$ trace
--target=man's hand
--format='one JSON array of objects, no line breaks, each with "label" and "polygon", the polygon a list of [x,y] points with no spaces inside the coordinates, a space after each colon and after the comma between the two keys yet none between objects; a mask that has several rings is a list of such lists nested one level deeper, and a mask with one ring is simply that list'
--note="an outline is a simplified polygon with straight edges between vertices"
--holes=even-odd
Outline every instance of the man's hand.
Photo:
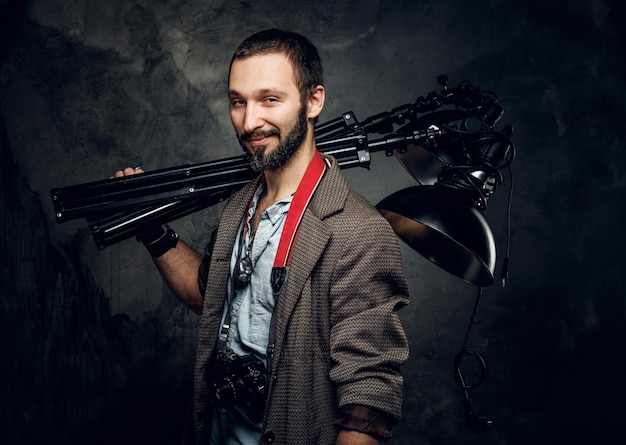
[{"label": "man's hand", "polygon": [[128,167],[123,170],[119,170],[115,172],[114,176],[111,176],[109,179],[132,175],[140,173],[144,173],[144,170],[140,167],[133,168],[129,167]]},{"label": "man's hand", "polygon": [[383,443],[371,435],[352,430],[340,430],[337,435],[336,445],[380,445]]}]

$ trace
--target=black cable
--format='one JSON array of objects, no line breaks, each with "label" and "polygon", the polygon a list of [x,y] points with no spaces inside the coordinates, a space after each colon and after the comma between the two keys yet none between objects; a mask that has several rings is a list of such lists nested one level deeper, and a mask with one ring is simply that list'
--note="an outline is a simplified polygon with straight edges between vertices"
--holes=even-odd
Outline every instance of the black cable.
[{"label": "black cable", "polygon": [[[483,292],[483,288],[481,285],[478,289],[472,313],[461,348],[455,357],[455,375],[457,383],[462,387],[464,391],[480,386],[484,380],[486,373],[486,363],[480,354],[474,351],[467,349],[469,339],[475,320]],[[462,374],[460,366],[464,355],[469,355],[477,359],[480,365],[481,374],[477,382],[471,385],[466,384]]]},{"label": "black cable", "polygon": [[[457,353],[454,360],[455,370],[455,379],[457,383],[463,390],[464,400],[465,420],[468,426],[475,432],[484,432],[493,422],[485,417],[480,417],[475,414],[469,392],[470,389],[476,388],[482,384],[486,376],[487,369],[485,360],[479,353],[472,350],[467,349],[469,339],[478,309],[483,291],[483,287],[479,287],[471,317],[468,326],[461,349]],[[461,368],[461,363],[466,354],[479,362],[480,375],[477,381],[471,384],[467,384],[463,376]]]},{"label": "black cable", "polygon": [[509,178],[510,182],[508,196],[506,214],[506,230],[505,253],[500,278],[502,287],[505,287],[508,276],[510,254],[511,234],[511,219],[512,197],[514,185],[514,176],[511,168],[509,164],[507,169],[509,173]]}]

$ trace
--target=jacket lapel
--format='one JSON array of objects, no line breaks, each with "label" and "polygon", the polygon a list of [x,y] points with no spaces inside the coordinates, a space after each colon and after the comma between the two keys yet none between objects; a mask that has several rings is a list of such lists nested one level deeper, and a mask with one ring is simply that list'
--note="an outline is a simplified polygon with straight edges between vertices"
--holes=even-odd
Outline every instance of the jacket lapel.
[{"label": "jacket lapel", "polygon": [[[223,210],[217,235],[213,249],[203,309],[199,343],[209,345],[207,349],[209,353],[217,341],[217,334],[224,306],[228,284],[229,271],[232,251],[245,210],[260,182],[263,177],[260,177],[248,184],[239,192],[234,195]],[[205,360],[210,357],[207,353]]]},{"label": "jacket lapel", "polygon": [[276,351],[280,351],[280,347],[286,331],[286,327],[290,316],[302,293],[303,288],[313,269],[318,262],[324,250],[330,239],[330,235],[324,223],[310,211],[306,211],[303,216],[301,229],[295,244],[290,265],[288,271],[287,279],[279,294],[275,296],[276,326],[275,335]]}]

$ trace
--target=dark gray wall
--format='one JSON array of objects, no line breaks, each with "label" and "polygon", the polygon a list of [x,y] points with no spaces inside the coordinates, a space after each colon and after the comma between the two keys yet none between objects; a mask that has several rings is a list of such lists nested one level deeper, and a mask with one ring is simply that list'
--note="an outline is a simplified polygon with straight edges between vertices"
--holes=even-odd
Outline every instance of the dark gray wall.
[{"label": "dark gray wall", "polygon": [[[10,444],[176,443],[189,392],[197,320],[165,288],[140,245],[129,240],[99,252],[84,221],[56,224],[48,190],[103,178],[120,167],[141,165],[148,170],[239,155],[229,121],[224,91],[228,59],[241,38],[272,25],[305,33],[319,46],[326,68],[328,99],[322,122],[352,109],[361,120],[436,90],[435,76],[447,72],[453,85],[465,79],[497,93],[506,112],[504,121],[514,125],[517,150],[512,217],[511,272],[507,287],[487,287],[469,345],[487,360],[488,379],[471,393],[478,413],[493,418],[494,426],[484,434],[471,433],[463,422],[462,395],[453,378],[452,362],[464,336],[476,289],[443,272],[408,249],[403,250],[413,301],[402,313],[413,352],[406,368],[405,418],[394,435],[393,444],[557,444],[602,443],[624,435],[626,359],[623,236],[624,215],[625,7],[620,0],[464,0],[259,1],[39,0],[28,2],[3,0],[1,10],[0,121],[0,249],[2,261],[0,296],[0,442]],[[353,186],[374,203],[393,191],[414,183],[395,161],[374,154],[372,170],[345,171]],[[186,240],[201,249],[221,210],[218,205],[172,224]],[[501,261],[505,238],[506,191],[504,186],[490,200],[487,215],[494,229]]]}]

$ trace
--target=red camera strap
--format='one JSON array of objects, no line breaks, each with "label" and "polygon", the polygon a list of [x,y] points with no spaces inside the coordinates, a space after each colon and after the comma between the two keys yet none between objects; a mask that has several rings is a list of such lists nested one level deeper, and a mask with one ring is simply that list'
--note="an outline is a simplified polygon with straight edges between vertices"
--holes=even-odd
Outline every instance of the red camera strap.
[{"label": "red camera strap", "polygon": [[326,165],[320,153],[316,151],[295,193],[285,221],[275,258],[274,267],[287,267],[291,259],[291,252],[297,238],[303,214],[314,192],[322,179]]}]

